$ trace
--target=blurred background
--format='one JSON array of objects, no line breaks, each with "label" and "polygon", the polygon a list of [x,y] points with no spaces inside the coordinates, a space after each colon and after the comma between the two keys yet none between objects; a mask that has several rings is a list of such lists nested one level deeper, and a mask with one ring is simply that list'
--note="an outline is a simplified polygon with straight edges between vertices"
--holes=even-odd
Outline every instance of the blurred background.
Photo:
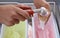
[{"label": "blurred background", "polygon": [[[51,2],[55,2],[56,4],[55,9],[56,7],[55,11],[56,10],[54,14],[58,27],[58,28],[60,32],[60,0],[47,0],[45,1]],[[15,2],[26,3],[32,3],[34,1],[32,0],[0,0],[0,2]],[[53,4],[52,5],[53,7]]]}]

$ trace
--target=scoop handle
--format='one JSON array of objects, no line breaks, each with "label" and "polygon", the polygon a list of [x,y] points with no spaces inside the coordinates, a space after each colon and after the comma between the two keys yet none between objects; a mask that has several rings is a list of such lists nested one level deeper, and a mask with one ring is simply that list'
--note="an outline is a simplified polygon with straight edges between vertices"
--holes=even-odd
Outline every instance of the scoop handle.
[{"label": "scoop handle", "polygon": [[34,12],[33,10],[25,10],[28,12],[29,16],[33,16]]}]

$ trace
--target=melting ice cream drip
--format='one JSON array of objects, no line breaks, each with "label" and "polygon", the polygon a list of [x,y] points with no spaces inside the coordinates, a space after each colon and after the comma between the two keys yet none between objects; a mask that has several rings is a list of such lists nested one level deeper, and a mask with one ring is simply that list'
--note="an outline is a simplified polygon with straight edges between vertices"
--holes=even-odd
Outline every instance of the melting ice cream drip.
[{"label": "melting ice cream drip", "polygon": [[44,22],[40,20],[40,27],[43,31],[44,30],[45,22]]},{"label": "melting ice cream drip", "polygon": [[[40,14],[43,18],[44,19],[44,17],[48,15],[48,13],[47,11],[46,8],[42,7],[40,8]],[[44,26],[45,26],[45,20],[43,21],[43,20],[40,20],[40,27],[42,30],[44,30]],[[45,18],[46,19],[46,18]]]},{"label": "melting ice cream drip", "polygon": [[[48,10],[47,12],[46,8],[42,7],[41,6],[40,11],[39,15],[43,18],[41,19],[39,16],[40,20],[39,18],[40,22],[39,20],[40,24],[40,27],[43,31],[44,29],[46,20],[42,20],[43,19],[47,19],[43,17],[49,16],[48,15]],[[46,32],[44,32],[43,37],[46,38]]]}]

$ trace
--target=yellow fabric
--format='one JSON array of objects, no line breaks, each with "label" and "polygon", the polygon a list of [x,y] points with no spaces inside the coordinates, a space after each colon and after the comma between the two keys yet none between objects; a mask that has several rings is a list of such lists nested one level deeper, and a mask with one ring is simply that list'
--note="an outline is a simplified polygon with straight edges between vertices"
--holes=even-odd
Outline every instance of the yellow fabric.
[{"label": "yellow fabric", "polygon": [[24,22],[20,22],[20,23],[15,25],[11,27],[9,27],[5,26],[4,29],[4,38],[25,38],[26,27],[26,23]]}]

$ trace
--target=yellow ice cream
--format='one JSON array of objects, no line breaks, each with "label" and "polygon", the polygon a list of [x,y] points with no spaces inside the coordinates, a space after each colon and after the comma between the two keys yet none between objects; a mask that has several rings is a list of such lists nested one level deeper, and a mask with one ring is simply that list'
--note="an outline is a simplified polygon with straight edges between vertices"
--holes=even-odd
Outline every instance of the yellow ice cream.
[{"label": "yellow ice cream", "polygon": [[4,29],[4,38],[25,38],[26,34],[25,35],[26,31],[26,23],[24,22],[20,22],[20,23],[15,25],[11,27],[9,27],[5,26]]}]

